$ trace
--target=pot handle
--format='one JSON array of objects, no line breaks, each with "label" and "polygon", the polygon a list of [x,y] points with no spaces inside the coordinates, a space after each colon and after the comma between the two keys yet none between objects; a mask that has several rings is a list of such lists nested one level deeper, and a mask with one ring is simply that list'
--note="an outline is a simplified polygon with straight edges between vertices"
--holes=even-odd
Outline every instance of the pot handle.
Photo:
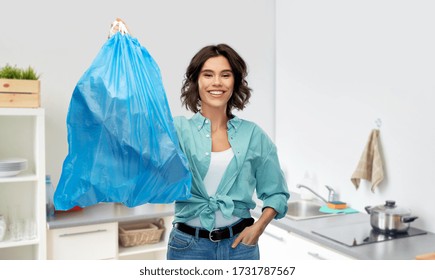
[{"label": "pot handle", "polygon": [[418,218],[417,216],[404,216],[406,217],[402,217],[401,220],[403,223],[408,223],[412,222]]},{"label": "pot handle", "polygon": [[365,209],[368,214],[371,214],[371,208],[373,207],[369,206],[366,206]]}]

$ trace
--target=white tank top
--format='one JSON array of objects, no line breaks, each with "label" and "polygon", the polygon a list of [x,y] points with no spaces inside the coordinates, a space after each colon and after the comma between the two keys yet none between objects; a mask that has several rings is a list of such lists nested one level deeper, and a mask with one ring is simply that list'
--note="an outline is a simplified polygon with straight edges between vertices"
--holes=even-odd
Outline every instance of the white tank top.
[{"label": "white tank top", "polygon": [[[207,173],[204,179],[204,184],[207,192],[209,196],[215,195],[218,187],[227,168],[234,155],[232,148],[227,149],[227,150],[219,152],[211,152],[211,158],[210,165]],[[225,227],[235,222],[241,218],[233,216],[229,219],[225,218],[220,210],[215,211],[216,218],[215,223],[215,228]],[[195,217],[195,218],[185,223],[189,225],[195,227],[202,227],[199,217]]]}]

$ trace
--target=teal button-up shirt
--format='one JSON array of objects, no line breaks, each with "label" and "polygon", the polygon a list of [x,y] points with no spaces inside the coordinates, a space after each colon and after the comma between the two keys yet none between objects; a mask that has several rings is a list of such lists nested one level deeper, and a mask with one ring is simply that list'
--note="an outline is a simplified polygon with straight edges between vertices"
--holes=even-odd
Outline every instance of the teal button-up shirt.
[{"label": "teal button-up shirt", "polygon": [[220,210],[225,217],[229,218],[233,215],[242,218],[247,218],[251,217],[249,209],[253,209],[257,206],[252,197],[255,189],[258,198],[263,201],[263,208],[270,207],[277,211],[276,219],[284,217],[287,211],[287,201],[289,197],[288,188],[280,166],[276,151],[276,146],[262,129],[254,123],[235,117],[229,120],[227,125],[229,142],[234,152],[234,156],[227,168],[219,185],[215,195],[209,196],[204,185],[203,180],[209,168],[212,150],[211,131],[211,122],[197,112],[192,118],[188,119],[184,117],[175,117],[174,122],[181,148],[187,157],[192,175],[192,197],[184,201],[175,201],[175,217],[174,222],[184,222],[199,216],[202,226],[208,230],[213,230],[215,223],[215,211]]}]

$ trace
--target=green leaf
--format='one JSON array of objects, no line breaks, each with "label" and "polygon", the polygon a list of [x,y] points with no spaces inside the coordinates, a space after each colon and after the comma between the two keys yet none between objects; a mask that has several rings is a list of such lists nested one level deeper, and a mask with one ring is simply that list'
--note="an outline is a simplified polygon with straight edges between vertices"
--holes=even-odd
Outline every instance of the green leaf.
[{"label": "green leaf", "polygon": [[0,69],[0,78],[9,79],[15,79],[34,80],[38,80],[40,76],[36,72],[33,68],[29,66],[28,68],[24,69],[19,68],[16,66],[10,66],[9,64],[5,64],[7,65]]}]

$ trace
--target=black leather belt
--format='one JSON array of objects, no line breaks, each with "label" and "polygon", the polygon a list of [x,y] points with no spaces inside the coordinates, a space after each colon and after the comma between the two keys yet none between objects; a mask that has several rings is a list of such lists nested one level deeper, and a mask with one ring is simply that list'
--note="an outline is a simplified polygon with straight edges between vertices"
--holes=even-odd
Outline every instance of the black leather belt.
[{"label": "black leather belt", "polygon": [[[223,239],[231,238],[230,229],[232,229],[232,234],[235,235],[243,231],[246,227],[251,226],[254,222],[254,218],[246,218],[248,219],[243,219],[239,222],[231,227],[227,227],[219,229],[215,229],[211,231],[200,229],[197,235],[202,238],[207,238],[214,242],[217,242]],[[174,227],[183,232],[191,235],[196,236],[197,229],[188,225],[184,223],[175,223]]]}]

